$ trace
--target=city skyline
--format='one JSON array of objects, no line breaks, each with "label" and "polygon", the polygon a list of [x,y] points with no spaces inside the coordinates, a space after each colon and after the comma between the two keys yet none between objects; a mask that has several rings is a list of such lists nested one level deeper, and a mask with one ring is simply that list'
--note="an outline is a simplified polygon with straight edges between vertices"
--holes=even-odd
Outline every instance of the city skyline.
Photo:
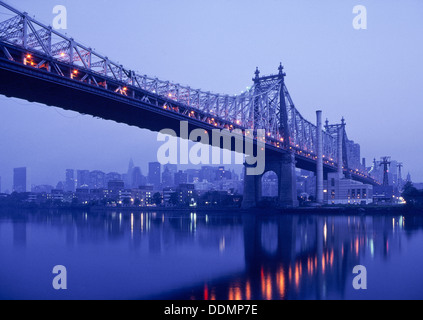
[{"label": "city skyline", "polygon": [[[74,179],[78,182],[77,186],[83,184],[84,178],[80,178],[80,173],[87,172],[89,177],[90,172],[100,171],[106,175],[116,173],[122,176],[128,175],[130,170],[135,169],[139,169],[141,175],[145,178],[146,183],[139,183],[139,185],[158,185],[154,183],[150,183],[149,176],[149,165],[154,163],[161,164],[155,161],[140,164],[133,161],[133,157],[129,159],[129,165],[133,169],[119,170],[115,169],[103,170],[97,166],[90,169],[70,168],[64,169],[60,177],[52,177],[50,181],[44,180],[34,180],[32,175],[34,171],[31,167],[20,167],[28,170],[28,183],[27,188],[29,193],[33,187],[46,186],[51,186],[55,189],[59,184],[63,184],[63,189],[68,189],[66,185],[68,172],[70,170],[74,171]],[[194,170],[200,170],[204,167],[211,167],[217,169],[223,166],[226,170],[235,172],[239,177],[242,176],[244,168],[242,165],[183,165],[165,164],[160,166],[160,184],[166,179],[166,168],[172,168],[172,182],[175,179],[173,175],[179,172],[185,172]],[[419,185],[423,182],[413,180],[413,174],[404,170],[403,163],[393,159],[389,167],[389,176],[395,185],[400,177],[404,181],[409,181]],[[20,168],[13,168],[9,176],[0,176],[0,193],[14,192],[14,171]],[[383,178],[383,170],[380,170],[382,156],[380,159],[375,158],[369,161],[366,158],[367,168],[378,181],[382,182]],[[4,181],[12,181],[9,187],[4,182]],[[397,166],[401,164],[401,169]],[[128,163],[125,167],[128,168]],[[301,170],[297,169],[298,173]]]},{"label": "city skyline", "polygon": [[[112,178],[108,180],[124,180],[125,175],[129,172],[125,170],[113,170],[109,171],[98,168],[94,168],[90,170],[84,169],[64,169],[62,175],[54,179],[50,182],[42,181],[39,183],[33,181],[32,175],[33,171],[32,168],[27,167],[13,168],[10,175],[12,183],[10,187],[6,186],[3,182],[4,178],[0,175],[0,193],[11,193],[15,191],[22,192],[15,189],[15,178],[14,176],[16,171],[26,169],[25,174],[27,179],[26,192],[32,192],[33,187],[41,187],[50,186],[56,189],[59,185],[66,191],[70,188],[67,184],[69,178],[74,179],[75,183],[75,189],[85,184],[88,185],[87,180],[89,181],[91,173],[100,172],[106,176],[112,174],[119,174],[122,179],[116,179]],[[194,166],[186,165],[174,165],[170,164],[160,165],[160,184],[151,183],[149,179],[149,172],[148,168],[150,164],[154,164],[157,162],[151,162],[140,166],[131,158],[129,162],[133,165],[133,169],[140,169],[140,173],[145,179],[146,183],[134,184],[132,185],[135,186],[152,185],[157,186],[163,183],[163,174],[168,166],[170,167],[175,166],[177,168],[176,172],[172,172],[172,174],[176,174],[179,172],[185,172],[192,170],[196,170],[200,171],[204,167],[210,167],[216,169],[223,167],[229,171],[233,171],[237,176],[241,176],[243,167],[239,166],[206,165]],[[86,171],[88,178],[81,177]],[[143,170],[144,166],[148,169]]]}]

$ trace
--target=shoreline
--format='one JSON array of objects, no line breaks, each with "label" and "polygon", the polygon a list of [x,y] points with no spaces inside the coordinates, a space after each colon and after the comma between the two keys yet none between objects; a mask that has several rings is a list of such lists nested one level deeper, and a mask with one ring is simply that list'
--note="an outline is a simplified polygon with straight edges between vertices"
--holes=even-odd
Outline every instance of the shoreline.
[{"label": "shoreline", "polygon": [[221,214],[225,213],[242,214],[271,215],[285,215],[289,214],[312,215],[389,215],[393,214],[416,215],[423,215],[423,207],[393,206],[338,206],[307,207],[291,208],[260,208],[244,209],[236,207],[206,208],[186,208],[164,207],[104,207],[64,206],[54,206],[50,207],[44,206],[20,206],[0,206],[0,211],[14,210],[53,211],[69,211],[93,213],[112,212],[132,213],[137,212],[161,212],[184,213],[212,213]]}]

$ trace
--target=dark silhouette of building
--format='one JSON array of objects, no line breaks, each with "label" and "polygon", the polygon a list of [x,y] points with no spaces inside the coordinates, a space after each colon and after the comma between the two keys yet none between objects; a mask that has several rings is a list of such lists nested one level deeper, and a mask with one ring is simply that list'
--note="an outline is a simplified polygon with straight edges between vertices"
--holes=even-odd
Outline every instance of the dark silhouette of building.
[{"label": "dark silhouette of building", "polygon": [[49,185],[40,185],[32,188],[32,192],[35,193],[39,193],[50,194],[54,188],[53,186]]},{"label": "dark silhouette of building", "polygon": [[213,167],[209,166],[203,166],[200,173],[200,180],[203,181],[214,182],[215,180],[215,171]]},{"label": "dark silhouette of building", "polygon": [[122,175],[118,173],[114,172],[113,172],[106,174],[106,178],[105,176],[106,182],[106,186],[110,181],[123,180]]},{"label": "dark silhouette of building", "polygon": [[75,182],[74,170],[72,169],[67,169],[66,172],[65,187],[65,191],[68,192],[75,192],[76,185]]},{"label": "dark silhouette of building", "polygon": [[126,175],[126,179],[124,181],[126,186],[128,187],[132,187],[133,184],[132,177],[134,167],[134,163],[132,158],[131,158],[128,166],[128,170]]},{"label": "dark silhouette of building", "polygon": [[186,169],[187,177],[187,182],[190,183],[196,183],[200,181],[200,177],[201,175],[200,170],[194,169],[188,169],[187,171]]},{"label": "dark silhouette of building", "polygon": [[168,167],[165,167],[164,171],[162,175],[162,181],[163,187],[170,187],[174,186],[174,173],[171,172]]},{"label": "dark silhouette of building", "polygon": [[125,184],[123,180],[113,180],[108,182],[108,191],[109,199],[118,200],[120,199],[121,192],[125,189]]},{"label": "dark silhouette of building", "polygon": [[187,173],[183,172],[184,171],[179,171],[179,172],[175,174],[175,181],[174,181],[176,186],[178,186],[182,184],[187,184],[188,182],[188,178]]},{"label": "dark silhouette of building", "polygon": [[90,184],[90,172],[87,170],[78,170],[77,173],[77,187],[80,188],[84,186],[87,186],[87,188]]},{"label": "dark silhouette of building", "polygon": [[220,167],[217,169],[216,176],[216,180],[220,181],[223,180],[230,180],[232,179],[232,175],[231,171],[225,170],[225,167]]},{"label": "dark silhouette of building", "polygon": [[90,172],[90,183],[89,185],[90,189],[95,189],[106,188],[105,173],[97,170],[95,171]]},{"label": "dark silhouette of building", "polygon": [[16,192],[21,193],[28,192],[29,186],[28,175],[28,171],[26,167],[21,167],[23,168],[15,168],[14,170],[13,187],[13,191]]},{"label": "dark silhouette of building", "polygon": [[157,188],[160,186],[161,180],[161,164],[157,162],[150,162],[149,165],[148,182],[156,188]]},{"label": "dark silhouette of building", "polygon": [[195,190],[195,186],[192,184],[180,184],[177,188],[176,192],[178,196],[179,204],[187,206],[188,205],[190,206],[197,205],[198,197],[198,196]]},{"label": "dark silhouette of building", "polygon": [[146,185],[147,181],[146,177],[142,174],[140,167],[134,167],[132,171],[132,177],[131,179],[132,183],[131,187],[134,188],[139,188],[137,187],[142,186]]}]

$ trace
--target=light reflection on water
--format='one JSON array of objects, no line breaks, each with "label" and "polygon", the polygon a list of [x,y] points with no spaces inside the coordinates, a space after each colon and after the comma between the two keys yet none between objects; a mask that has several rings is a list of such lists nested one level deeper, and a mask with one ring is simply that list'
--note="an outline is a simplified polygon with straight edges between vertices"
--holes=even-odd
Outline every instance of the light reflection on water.
[{"label": "light reflection on water", "polygon": [[[423,227],[423,217],[415,215],[364,216],[284,215],[218,213],[126,212],[97,213],[75,212],[13,212],[0,213],[0,299],[188,299],[211,300],[342,299],[423,299],[423,293]],[[53,267],[59,264],[66,265],[69,275],[68,291],[58,292],[51,288]],[[357,265],[365,265],[368,270],[369,290],[356,292],[352,287],[353,268]]]}]

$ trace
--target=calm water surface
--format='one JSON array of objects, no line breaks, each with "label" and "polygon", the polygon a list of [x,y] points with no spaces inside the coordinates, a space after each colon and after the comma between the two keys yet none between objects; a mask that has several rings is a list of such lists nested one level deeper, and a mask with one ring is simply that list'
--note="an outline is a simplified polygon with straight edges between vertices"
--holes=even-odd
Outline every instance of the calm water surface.
[{"label": "calm water surface", "polygon": [[[268,215],[261,213],[244,215],[229,213],[210,214],[200,213],[146,213],[24,212],[0,212],[0,299],[196,299],[200,300],[273,299],[423,299],[423,218],[418,216],[389,215],[383,216]],[[68,291],[55,291],[52,286],[53,268],[57,265],[65,265],[68,273]],[[357,264],[366,266],[368,273],[368,291],[353,290],[353,269]]]}]

